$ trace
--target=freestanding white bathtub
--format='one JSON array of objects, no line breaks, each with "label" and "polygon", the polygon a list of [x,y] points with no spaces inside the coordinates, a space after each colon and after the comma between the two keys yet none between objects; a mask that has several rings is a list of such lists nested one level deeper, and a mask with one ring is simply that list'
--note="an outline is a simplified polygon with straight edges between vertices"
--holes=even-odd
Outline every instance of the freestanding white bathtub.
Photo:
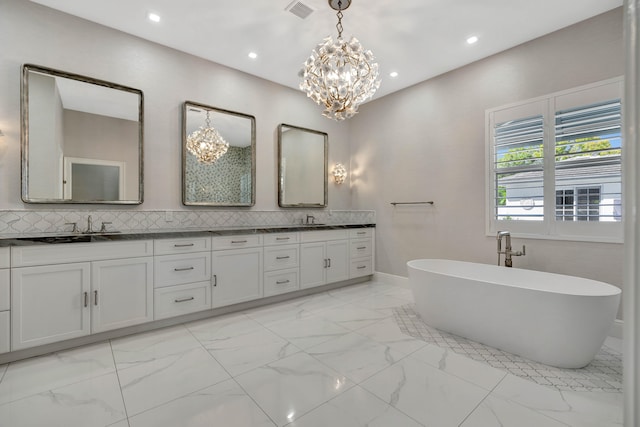
[{"label": "freestanding white bathtub", "polygon": [[408,273],[418,313],[428,325],[544,364],[564,368],[581,368],[591,361],[602,345],[616,316],[621,292],[619,288],[606,283],[569,276],[522,269],[441,259],[423,259],[408,261]]}]

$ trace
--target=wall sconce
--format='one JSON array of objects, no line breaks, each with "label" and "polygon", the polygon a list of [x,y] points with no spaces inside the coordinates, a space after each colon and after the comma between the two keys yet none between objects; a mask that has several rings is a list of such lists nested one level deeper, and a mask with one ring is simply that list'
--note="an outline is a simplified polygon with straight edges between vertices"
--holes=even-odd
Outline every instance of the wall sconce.
[{"label": "wall sconce", "polygon": [[341,184],[345,181],[347,174],[346,168],[340,163],[337,163],[334,167],[332,173],[333,176],[336,184]]}]

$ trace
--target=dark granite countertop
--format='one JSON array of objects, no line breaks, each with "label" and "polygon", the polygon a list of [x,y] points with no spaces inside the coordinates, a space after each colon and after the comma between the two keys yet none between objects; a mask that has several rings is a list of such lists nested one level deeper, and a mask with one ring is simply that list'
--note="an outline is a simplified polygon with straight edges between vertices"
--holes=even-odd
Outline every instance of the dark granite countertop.
[{"label": "dark granite countertop", "polygon": [[95,242],[153,239],[190,237],[206,235],[219,236],[245,234],[272,233],[305,231],[347,229],[375,227],[375,224],[313,224],[309,225],[285,225],[263,226],[234,226],[203,228],[148,230],[130,230],[114,232],[94,233],[89,234],[64,232],[56,233],[36,233],[0,234],[0,247],[13,246],[25,246],[37,244],[49,244]]}]

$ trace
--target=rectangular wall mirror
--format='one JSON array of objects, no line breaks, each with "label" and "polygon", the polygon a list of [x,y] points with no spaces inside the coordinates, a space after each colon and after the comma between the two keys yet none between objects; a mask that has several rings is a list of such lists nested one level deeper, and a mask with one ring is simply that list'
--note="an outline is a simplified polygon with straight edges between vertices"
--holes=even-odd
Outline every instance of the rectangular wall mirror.
[{"label": "rectangular wall mirror", "polygon": [[285,124],[279,124],[278,129],[278,202],[280,207],[327,207],[328,153],[328,134],[323,132]]},{"label": "rectangular wall mirror", "polygon": [[217,108],[193,102],[186,101],[183,110],[183,205],[218,206],[253,206],[255,202],[255,155],[256,151],[255,132],[255,120],[253,116]]},{"label": "rectangular wall mirror", "polygon": [[22,129],[22,200],[27,203],[141,204],[143,200],[143,96],[142,91],[117,84],[35,65],[25,64],[22,73]]}]

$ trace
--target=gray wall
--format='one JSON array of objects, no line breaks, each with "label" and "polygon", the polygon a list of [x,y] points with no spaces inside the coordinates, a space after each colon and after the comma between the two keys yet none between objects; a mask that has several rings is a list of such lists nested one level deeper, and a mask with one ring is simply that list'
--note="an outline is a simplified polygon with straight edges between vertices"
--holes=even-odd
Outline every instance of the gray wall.
[{"label": "gray wall", "polygon": [[[349,162],[348,123],[335,123],[321,116],[321,110],[302,93],[196,57],[165,47],[23,0],[1,0],[0,5],[0,38],[3,42],[0,61],[0,128],[4,133],[0,161],[0,209],[51,209],[50,205],[24,205],[20,199],[20,75],[22,63],[31,63],[113,82],[143,90],[145,99],[144,135],[145,139],[145,185],[144,204],[131,209],[143,210],[190,209],[181,205],[181,119],[182,103],[186,100],[256,116],[257,161],[256,204],[254,210],[277,210],[277,185],[276,140],[278,124],[283,123],[319,130],[329,134],[329,163]],[[329,185],[329,209],[349,209],[351,204],[349,186]],[[297,74],[298,69],[289,71]]]},{"label": "gray wall", "polygon": [[[446,258],[487,263],[496,263],[496,238],[485,234],[485,110],[494,107],[617,76],[623,75],[622,12],[617,9],[414,86],[365,105],[351,122],[353,190],[354,209],[375,209],[377,213],[377,271],[406,276],[406,261],[418,258]],[[513,259],[515,266],[568,274],[602,280],[621,286],[623,245],[545,240],[525,240],[515,238],[514,247],[527,244],[527,256]],[[434,200],[434,207],[391,207],[390,201]]]}]

